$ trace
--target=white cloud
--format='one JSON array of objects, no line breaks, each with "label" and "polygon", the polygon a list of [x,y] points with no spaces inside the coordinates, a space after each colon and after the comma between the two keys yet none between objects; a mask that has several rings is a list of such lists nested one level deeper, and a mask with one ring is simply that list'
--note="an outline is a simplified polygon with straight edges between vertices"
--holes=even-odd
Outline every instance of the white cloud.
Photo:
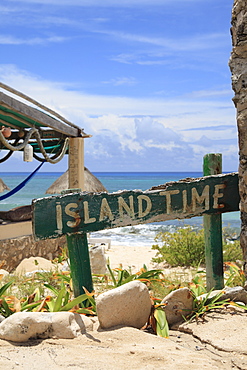
[{"label": "white cloud", "polygon": [[54,36],[46,38],[34,37],[36,38],[23,39],[7,35],[0,35],[0,44],[7,45],[40,45],[50,43],[60,43],[68,40],[68,38],[56,36]]},{"label": "white cloud", "polygon": [[233,91],[230,89],[226,89],[222,88],[224,89],[214,90],[200,90],[192,92],[186,96],[193,98],[201,98],[219,96],[233,96]]},{"label": "white cloud", "polygon": [[128,41],[141,43],[154,45],[155,46],[159,46],[168,50],[175,51],[188,51],[203,50],[217,48],[222,47],[230,42],[226,39],[226,33],[201,34],[194,36],[184,38],[174,39],[162,37],[153,37],[135,34],[124,32],[113,31],[101,30],[102,31],[96,30],[96,32],[104,33],[112,36],[119,39],[129,40]]},{"label": "white cloud", "polygon": [[89,134],[93,135],[92,139],[87,139],[85,143],[85,151],[86,163],[91,170],[98,171],[136,170],[159,171],[171,171],[201,170],[202,156],[209,152],[222,152],[224,160],[228,170],[237,170],[237,133],[235,128],[235,111],[231,100],[222,101],[217,99],[217,94],[213,96],[211,101],[207,96],[207,100],[184,97],[171,98],[132,98],[128,97],[92,95],[72,89],[74,85],[43,80],[13,66],[5,65],[0,65],[0,80],[53,109],[84,129]]},{"label": "white cloud", "polygon": [[130,86],[137,84],[137,80],[133,77],[117,77],[119,78],[115,78],[108,81],[102,81],[103,84],[109,84],[115,86],[127,85]]}]

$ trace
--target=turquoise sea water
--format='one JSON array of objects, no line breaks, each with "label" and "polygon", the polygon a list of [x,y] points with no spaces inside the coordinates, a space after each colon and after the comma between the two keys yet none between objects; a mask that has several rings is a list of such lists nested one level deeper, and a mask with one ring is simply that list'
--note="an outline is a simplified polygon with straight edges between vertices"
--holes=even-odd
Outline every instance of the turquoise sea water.
[{"label": "turquoise sea water", "polygon": [[[135,172],[95,172],[94,174],[103,184],[110,193],[120,190],[133,190],[135,189],[146,190],[154,186],[190,177],[194,178],[203,176],[201,172]],[[108,237],[112,239],[112,243],[122,245],[126,245],[131,243],[137,245],[152,245],[154,242],[154,238],[158,231],[173,231],[178,226],[182,226],[189,224],[197,227],[201,227],[203,222],[202,217],[195,217],[181,221],[175,220],[152,224],[140,225],[133,227],[127,227],[101,231],[102,232],[92,233],[91,237]],[[0,201],[0,211],[7,210],[23,205],[31,204],[33,199],[51,196],[44,193],[62,173],[38,172],[27,184],[22,190],[8,198]],[[11,190],[23,181],[30,173],[15,172],[17,173],[0,173],[0,177]],[[232,212],[223,215],[223,225],[240,228],[239,212]]]}]

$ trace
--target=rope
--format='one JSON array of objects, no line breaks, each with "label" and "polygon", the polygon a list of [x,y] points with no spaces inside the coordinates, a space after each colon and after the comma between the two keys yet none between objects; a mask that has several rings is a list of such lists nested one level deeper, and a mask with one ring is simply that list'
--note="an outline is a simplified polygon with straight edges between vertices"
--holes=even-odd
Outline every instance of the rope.
[{"label": "rope", "polygon": [[31,128],[33,129],[30,129],[25,137],[24,142],[16,146],[11,145],[5,138],[0,130],[0,139],[4,145],[6,147],[10,150],[12,151],[16,151],[24,149],[24,148],[28,143],[31,137],[34,135],[41,152],[47,162],[54,164],[58,163],[64,156],[66,152],[68,145],[68,138],[65,139],[63,147],[59,156],[55,159],[50,158],[47,154],[44,147],[42,142],[38,131],[36,128]]},{"label": "rope", "polygon": [[[13,153],[13,152],[14,151],[10,150],[7,155],[6,155],[2,158],[0,159],[0,163],[2,163],[8,159],[9,158],[10,158]],[[17,144],[20,139],[18,138],[17,138],[14,143],[15,144]]]},{"label": "rope", "polygon": [[23,143],[20,144],[16,146],[11,145],[5,138],[0,129],[0,139],[6,148],[7,147],[9,150],[14,151],[18,151],[24,149],[24,148],[28,143],[33,134],[39,131],[35,128],[31,128],[26,135],[24,140]]},{"label": "rope", "polygon": [[0,201],[5,199],[13,195],[23,188],[31,179],[35,174],[41,167],[45,162],[42,162],[28,177],[13,189],[6,194],[1,196],[0,197]]},{"label": "rope", "polygon": [[[62,144],[59,144],[59,146],[60,146],[58,151],[54,155],[50,157],[50,160],[53,160],[60,156],[63,150],[63,148]],[[37,160],[41,162],[45,161],[44,160],[44,159],[40,157],[34,152],[33,153],[33,157]],[[63,144],[64,146],[64,143]]]}]

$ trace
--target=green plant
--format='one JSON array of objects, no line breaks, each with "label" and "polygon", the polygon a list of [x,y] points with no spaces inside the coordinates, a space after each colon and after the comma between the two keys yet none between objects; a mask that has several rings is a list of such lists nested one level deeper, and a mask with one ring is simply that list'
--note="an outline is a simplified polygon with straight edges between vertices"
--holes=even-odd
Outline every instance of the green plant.
[{"label": "green plant", "polygon": [[131,281],[135,280],[139,280],[149,285],[153,282],[159,282],[161,281],[160,276],[162,274],[162,270],[147,270],[147,267],[144,265],[142,269],[138,272],[134,274],[130,273],[132,272],[125,269],[122,269],[121,266],[119,268],[111,269],[111,268],[108,262],[107,267],[114,287],[118,287]]},{"label": "green plant", "polygon": [[211,296],[213,289],[212,289],[207,293],[202,296],[197,296],[197,292],[191,287],[191,292],[194,299],[193,302],[193,307],[192,311],[189,315],[185,316],[183,316],[186,321],[191,321],[196,318],[197,322],[199,318],[204,319],[205,314],[210,311],[216,309],[222,308],[229,304],[229,299],[224,300],[220,300],[220,298],[224,293],[224,291],[221,291],[215,295]]},{"label": "green plant", "polygon": [[146,325],[141,329],[146,329],[150,330],[151,329],[153,333],[159,335],[157,336],[168,338],[169,336],[169,327],[164,308],[166,304],[161,303],[161,299],[152,297],[151,299],[152,303],[152,305],[150,315]]},{"label": "green plant", "polygon": [[242,250],[240,246],[240,242],[239,240],[235,240],[231,242],[227,241],[223,243],[223,261],[226,262],[230,262],[228,261],[234,262],[243,260],[243,254]]},{"label": "green plant", "polygon": [[225,286],[231,286],[229,287],[240,286],[244,286],[245,284],[246,278],[243,268],[239,267],[236,263],[230,262],[225,262],[225,266],[228,267],[228,271],[227,269],[224,274],[225,276]]},{"label": "green plant", "polygon": [[9,308],[8,304],[5,299],[4,294],[7,290],[12,284],[12,281],[9,282],[3,285],[0,289],[0,314],[6,317],[12,314],[13,313]]},{"label": "green plant", "polygon": [[[39,310],[43,308],[50,312],[67,311],[73,310],[75,312],[91,314],[96,315],[96,306],[95,301],[92,294],[88,292],[73,299],[71,299],[71,293],[64,284],[62,284],[59,291],[54,288],[48,284],[43,284],[54,293],[55,297],[50,296],[45,298],[41,303]],[[88,307],[83,307],[79,308],[79,305],[87,301],[92,302],[92,307],[89,308],[87,303],[86,306]]]},{"label": "green plant", "polygon": [[169,336],[169,327],[164,309],[164,305],[157,305],[154,309],[153,318],[154,316],[155,322],[155,327],[156,333],[158,336],[168,338]]},{"label": "green plant", "polygon": [[180,229],[173,233],[167,232],[162,232],[156,235],[155,241],[163,245],[156,244],[152,246],[152,249],[157,250],[156,256],[152,260],[159,263],[165,261],[172,266],[197,266],[201,263],[205,263],[205,255],[204,251],[205,247],[204,238],[204,234],[203,230],[194,231],[191,226],[187,226]]}]

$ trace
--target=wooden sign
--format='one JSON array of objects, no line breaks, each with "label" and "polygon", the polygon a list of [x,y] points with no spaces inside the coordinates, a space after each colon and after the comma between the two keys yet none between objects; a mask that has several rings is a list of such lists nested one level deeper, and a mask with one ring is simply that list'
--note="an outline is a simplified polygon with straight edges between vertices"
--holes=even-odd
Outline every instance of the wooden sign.
[{"label": "wooden sign", "polygon": [[84,233],[117,227],[130,226],[140,224],[164,221],[168,220],[189,218],[206,214],[217,214],[239,210],[238,173],[223,175],[208,176],[197,179],[185,179],[177,182],[173,182],[158,186],[146,191],[121,191],[114,193],[84,193],[86,192],[73,193],[34,200],[32,204],[33,210],[33,232],[36,239],[56,238],[64,234]]}]

